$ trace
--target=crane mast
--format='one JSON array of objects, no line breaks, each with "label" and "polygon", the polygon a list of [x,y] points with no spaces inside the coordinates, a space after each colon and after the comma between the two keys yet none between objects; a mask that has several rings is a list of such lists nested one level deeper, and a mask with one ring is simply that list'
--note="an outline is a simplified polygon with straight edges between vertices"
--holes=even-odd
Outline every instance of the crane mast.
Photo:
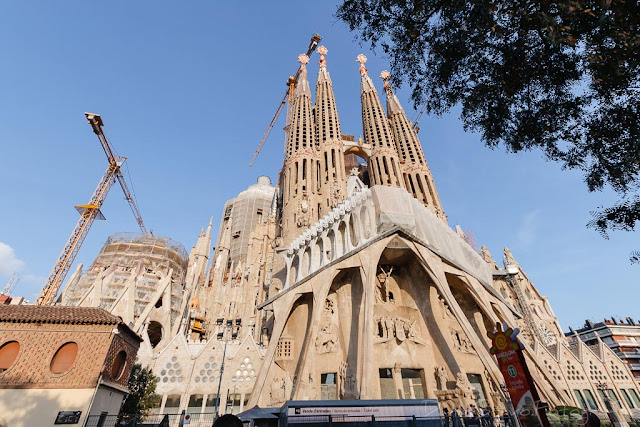
[{"label": "crane mast", "polygon": [[144,235],[149,234],[145,226],[138,208],[129,190],[124,177],[121,172],[120,167],[117,163],[121,158],[121,165],[127,159],[124,157],[114,156],[113,151],[102,129],[103,123],[100,115],[89,113],[85,113],[89,123],[92,127],[95,134],[96,134],[107,157],[110,165],[116,166],[115,175],[121,187],[127,201],[137,222],[139,227]]},{"label": "crane mast", "polygon": [[127,158],[115,155],[102,129],[103,123],[99,114],[85,113],[89,123],[98,137],[109,162],[108,166],[87,204],[74,206],[80,215],[75,227],[66,243],[36,300],[36,305],[51,305],[54,301],[67,274],[72,265],[79,250],[95,219],[104,220],[105,218],[100,209],[109,191],[117,180],[122,187],[125,197],[129,204],[143,234],[148,234],[134,200],[127,186],[121,171],[121,167]]},{"label": "crane mast", "polygon": [[0,294],[6,295],[9,296],[11,295],[13,289],[20,279],[21,273],[17,272],[14,272],[8,282],[5,286],[3,290]]},{"label": "crane mast", "polygon": [[[268,126],[266,131],[261,140],[249,164],[251,168],[261,150],[278,118],[284,106],[288,100],[292,100],[292,94],[301,72],[301,67],[299,67],[295,75],[290,77],[287,81],[287,89],[281,102],[278,107],[276,112]],[[321,36],[317,34],[313,34],[310,41],[306,55],[309,56],[315,51],[321,39]],[[285,129],[289,124],[289,119],[286,124]]]}]

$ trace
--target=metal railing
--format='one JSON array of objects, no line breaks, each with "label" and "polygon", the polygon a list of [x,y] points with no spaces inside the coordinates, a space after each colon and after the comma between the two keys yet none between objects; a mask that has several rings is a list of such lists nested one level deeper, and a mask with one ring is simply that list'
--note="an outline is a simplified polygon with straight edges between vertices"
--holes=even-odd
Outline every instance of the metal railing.
[{"label": "metal railing", "polygon": [[215,413],[200,413],[190,414],[183,413],[179,414],[153,414],[145,416],[121,415],[96,415],[88,416],[86,421],[83,427],[184,427],[211,427],[215,419]]}]

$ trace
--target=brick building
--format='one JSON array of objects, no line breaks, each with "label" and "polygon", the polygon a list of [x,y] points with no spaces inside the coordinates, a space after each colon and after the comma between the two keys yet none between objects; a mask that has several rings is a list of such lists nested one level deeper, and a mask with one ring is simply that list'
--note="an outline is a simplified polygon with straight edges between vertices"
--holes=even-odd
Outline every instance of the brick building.
[{"label": "brick building", "polygon": [[128,392],[127,383],[141,340],[121,319],[99,308],[57,307],[0,305],[0,426],[3,422],[13,427],[54,425],[62,412],[76,424],[83,425],[86,415],[117,414],[124,396]]}]

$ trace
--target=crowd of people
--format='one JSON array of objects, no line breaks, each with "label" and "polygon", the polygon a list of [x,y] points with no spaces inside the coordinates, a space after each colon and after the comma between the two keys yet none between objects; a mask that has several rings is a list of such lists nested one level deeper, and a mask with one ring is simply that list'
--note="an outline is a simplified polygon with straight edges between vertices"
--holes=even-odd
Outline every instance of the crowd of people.
[{"label": "crowd of people", "polygon": [[451,411],[447,408],[443,409],[444,427],[470,427],[474,426],[485,427],[515,427],[506,411],[501,415],[496,416],[493,410],[489,407],[482,408],[472,404],[465,408],[455,408]]}]

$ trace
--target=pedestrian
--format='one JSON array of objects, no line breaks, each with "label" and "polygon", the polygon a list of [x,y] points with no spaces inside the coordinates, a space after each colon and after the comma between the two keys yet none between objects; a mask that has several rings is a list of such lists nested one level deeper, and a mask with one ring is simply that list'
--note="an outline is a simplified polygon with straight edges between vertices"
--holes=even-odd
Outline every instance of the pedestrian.
[{"label": "pedestrian", "polygon": [[490,408],[492,407],[487,407],[486,410],[487,418],[489,426],[494,427],[495,427],[494,420],[494,415],[493,417],[494,411]]},{"label": "pedestrian", "polygon": [[462,423],[458,409],[457,408],[453,410],[452,415],[452,427],[462,427]]},{"label": "pedestrian", "polygon": [[504,411],[502,416],[504,427],[510,427],[510,421],[509,414],[506,412],[508,411]]},{"label": "pedestrian", "polygon": [[589,411],[585,411],[582,415],[582,425],[585,427],[599,427],[600,425],[600,419],[593,413]]},{"label": "pedestrian", "polygon": [[444,427],[451,427],[451,421],[449,412],[448,408],[444,408],[443,412],[444,414]]}]

